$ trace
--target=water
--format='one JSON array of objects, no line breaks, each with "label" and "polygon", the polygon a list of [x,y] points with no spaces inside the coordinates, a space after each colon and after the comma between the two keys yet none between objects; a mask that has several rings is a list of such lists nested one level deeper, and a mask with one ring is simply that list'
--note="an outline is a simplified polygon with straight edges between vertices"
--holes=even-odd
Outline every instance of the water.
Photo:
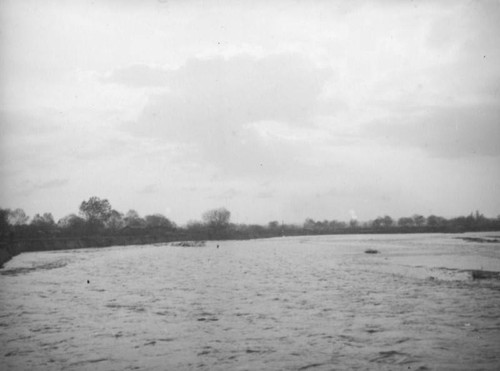
[{"label": "water", "polygon": [[[338,236],[300,237],[234,242],[209,242],[205,247],[137,246],[20,254],[0,272],[0,353],[2,370],[364,370],[499,370],[500,366],[500,286],[498,279],[473,281],[466,269],[487,269],[500,271],[500,243],[470,243],[449,235]],[[380,254],[364,254],[367,248],[378,249]]]}]

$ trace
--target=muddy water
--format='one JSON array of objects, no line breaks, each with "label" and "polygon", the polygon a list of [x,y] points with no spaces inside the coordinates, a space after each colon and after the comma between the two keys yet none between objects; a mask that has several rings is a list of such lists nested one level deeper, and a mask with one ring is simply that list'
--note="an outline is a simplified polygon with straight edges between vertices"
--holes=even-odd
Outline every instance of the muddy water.
[{"label": "muddy water", "polygon": [[[498,370],[500,366],[500,285],[498,280],[472,280],[468,269],[500,269],[500,243],[472,243],[449,236],[414,235],[410,236],[341,236],[303,237],[237,242],[208,243],[206,247],[142,246],[22,254],[10,262],[0,273],[0,357],[3,370],[372,370]],[[380,254],[364,254],[366,248],[376,248]]]}]

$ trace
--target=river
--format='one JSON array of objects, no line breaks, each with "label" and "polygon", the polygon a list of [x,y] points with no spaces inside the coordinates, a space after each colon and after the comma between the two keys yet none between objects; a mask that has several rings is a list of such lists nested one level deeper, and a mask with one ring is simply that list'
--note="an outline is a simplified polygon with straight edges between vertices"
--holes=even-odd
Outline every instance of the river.
[{"label": "river", "polygon": [[[0,341],[2,370],[409,370],[500,370],[500,281],[496,279],[472,280],[469,269],[479,269],[500,272],[500,233],[479,234],[491,242],[463,240],[461,235],[446,234],[288,237],[262,240],[209,242],[203,247],[156,245],[25,253],[15,257],[0,272]],[[365,254],[368,248],[377,250],[379,254]]]}]

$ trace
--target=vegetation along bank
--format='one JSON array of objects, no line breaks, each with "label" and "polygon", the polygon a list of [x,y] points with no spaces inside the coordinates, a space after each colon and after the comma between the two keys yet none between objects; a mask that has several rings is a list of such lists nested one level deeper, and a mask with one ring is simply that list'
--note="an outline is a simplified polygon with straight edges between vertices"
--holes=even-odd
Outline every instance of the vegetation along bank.
[{"label": "vegetation along bank", "polygon": [[78,214],[69,214],[56,222],[51,213],[37,214],[31,218],[21,209],[0,209],[0,266],[16,255],[23,252],[141,244],[195,240],[193,241],[237,239],[268,238],[282,236],[336,234],[399,233],[458,233],[472,231],[500,231],[500,215],[496,218],[487,218],[478,212],[450,219],[434,215],[427,216],[415,215],[394,219],[389,216],[381,216],[373,220],[363,222],[353,219],[347,222],[334,220],[316,221],[308,217],[301,226],[272,220],[266,225],[230,223],[231,212],[224,208],[209,210],[203,214],[200,221],[192,221],[183,226],[179,226],[161,214],[154,214],[141,217],[135,210],[130,210],[125,214],[113,209],[108,200],[92,197],[80,204]]}]

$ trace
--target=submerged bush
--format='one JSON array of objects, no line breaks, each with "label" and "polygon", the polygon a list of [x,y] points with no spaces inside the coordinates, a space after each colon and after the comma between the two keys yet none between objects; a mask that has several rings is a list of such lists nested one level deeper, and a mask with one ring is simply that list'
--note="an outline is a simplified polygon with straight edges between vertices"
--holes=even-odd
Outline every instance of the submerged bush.
[{"label": "submerged bush", "polygon": [[488,271],[478,270],[474,270],[472,271],[471,272],[471,276],[473,280],[492,279],[500,279],[500,272]]},{"label": "submerged bush", "polygon": [[191,247],[204,247],[205,245],[205,241],[181,241],[177,242],[173,242],[169,244],[172,246]]}]

